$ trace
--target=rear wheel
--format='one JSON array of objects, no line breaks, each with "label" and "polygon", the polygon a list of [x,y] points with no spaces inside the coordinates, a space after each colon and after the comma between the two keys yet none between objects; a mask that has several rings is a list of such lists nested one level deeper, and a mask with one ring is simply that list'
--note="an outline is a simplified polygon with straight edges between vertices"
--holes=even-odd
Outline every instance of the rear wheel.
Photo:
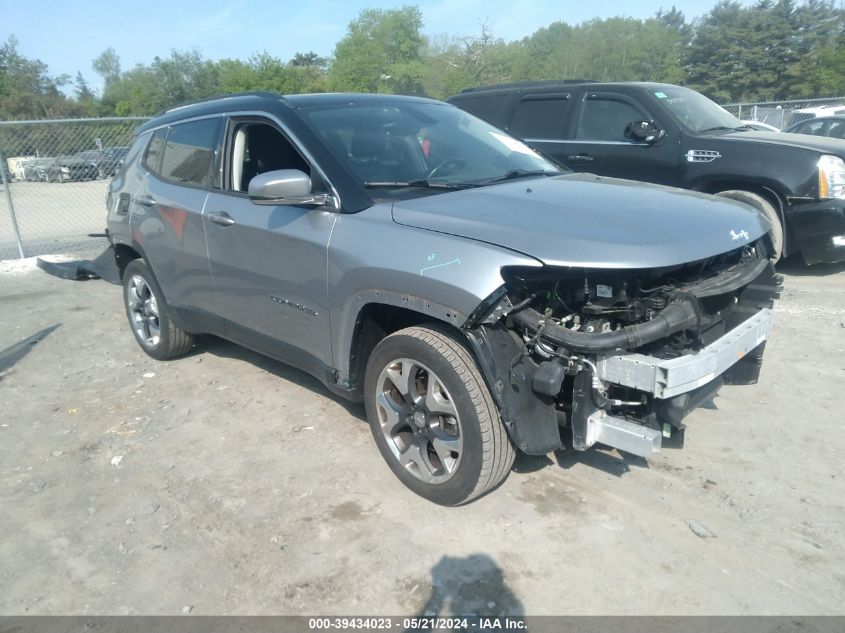
[{"label": "rear wheel", "polygon": [[750,192],[742,190],[729,190],[716,193],[716,195],[740,201],[750,205],[754,207],[763,214],[770,223],[771,227],[770,235],[773,247],[773,253],[771,253],[771,258],[773,262],[779,261],[782,255],[783,249],[783,227],[778,213],[772,204],[760,195]]},{"label": "rear wheel", "polygon": [[365,380],[365,402],[370,426],[379,450],[393,472],[412,491],[440,505],[456,505],[470,501],[501,483],[510,471],[515,453],[488,389],[467,349],[451,335],[437,329],[426,327],[411,327],[388,336],[378,344],[369,358]]},{"label": "rear wheel", "polygon": [[192,336],[179,328],[171,320],[166,303],[155,279],[142,259],[135,259],[127,265],[123,275],[124,301],[129,324],[138,343],[147,354],[159,360],[166,360],[180,356],[188,352],[192,346]]}]

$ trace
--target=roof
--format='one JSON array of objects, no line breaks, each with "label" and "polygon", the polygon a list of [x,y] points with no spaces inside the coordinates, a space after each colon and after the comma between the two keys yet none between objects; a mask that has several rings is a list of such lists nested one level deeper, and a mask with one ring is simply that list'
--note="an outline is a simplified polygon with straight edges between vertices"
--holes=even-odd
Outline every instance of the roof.
[{"label": "roof", "polygon": [[584,86],[593,89],[607,88],[622,85],[651,89],[662,87],[683,87],[670,84],[651,82],[621,81],[617,82],[597,82],[593,80],[579,79],[551,80],[488,85],[465,89],[458,95],[449,98],[449,102],[459,96],[472,96],[472,94],[495,92],[500,91],[505,92],[522,91],[545,90],[556,88],[570,89]]},{"label": "roof", "polygon": [[460,94],[489,91],[503,89],[544,88],[558,86],[567,86],[594,83],[594,80],[582,79],[564,79],[562,80],[550,80],[508,83],[487,85],[469,88],[462,90]]},{"label": "roof", "polygon": [[290,95],[283,98],[294,108],[322,107],[327,105],[348,104],[383,104],[401,102],[432,103],[443,103],[433,99],[415,96],[363,93],[313,93],[309,94]]},{"label": "roof", "polygon": [[431,99],[419,97],[398,95],[355,93],[321,93],[284,96],[273,92],[247,92],[229,94],[175,106],[161,112],[137,128],[137,133],[141,133],[149,129],[187,118],[202,116],[246,109],[259,109],[284,104],[291,108],[323,107],[327,105],[351,103],[364,104],[383,104],[399,102],[442,103]]}]

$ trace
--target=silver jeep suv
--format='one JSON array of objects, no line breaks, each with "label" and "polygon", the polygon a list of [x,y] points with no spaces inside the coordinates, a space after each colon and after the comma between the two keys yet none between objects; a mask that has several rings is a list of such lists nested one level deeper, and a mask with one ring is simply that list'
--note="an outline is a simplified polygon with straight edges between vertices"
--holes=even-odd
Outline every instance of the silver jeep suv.
[{"label": "silver jeep suv", "polygon": [[141,126],[108,195],[108,230],[123,283],[126,312],[133,335],[146,353],[162,361],[190,351],[194,333],[212,333],[293,365],[319,378],[333,392],[364,403],[375,440],[389,467],[411,490],[439,504],[464,504],[500,484],[510,471],[516,450],[540,455],[566,447],[583,451],[598,442],[642,456],[683,441],[684,417],[725,383],[755,383],[780,282],[769,261],[768,224],[758,212],[738,202],[639,183],[566,172],[511,136],[452,106],[427,99],[377,95],[278,95],[252,92],[174,108]]}]

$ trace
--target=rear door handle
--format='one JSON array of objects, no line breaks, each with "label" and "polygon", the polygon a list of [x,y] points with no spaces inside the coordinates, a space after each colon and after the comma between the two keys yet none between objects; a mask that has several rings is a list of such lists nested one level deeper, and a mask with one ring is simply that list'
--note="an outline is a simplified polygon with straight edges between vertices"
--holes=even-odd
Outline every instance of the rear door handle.
[{"label": "rear door handle", "polygon": [[586,154],[579,154],[577,155],[571,155],[567,157],[568,161],[583,163],[592,162],[595,158],[591,156]]},{"label": "rear door handle", "polygon": [[152,207],[157,204],[154,198],[149,195],[141,195],[136,198],[136,202],[141,205],[145,207]]},{"label": "rear door handle", "polygon": [[227,227],[235,224],[235,220],[225,211],[219,211],[217,212],[210,212],[208,215],[209,220],[221,226]]}]

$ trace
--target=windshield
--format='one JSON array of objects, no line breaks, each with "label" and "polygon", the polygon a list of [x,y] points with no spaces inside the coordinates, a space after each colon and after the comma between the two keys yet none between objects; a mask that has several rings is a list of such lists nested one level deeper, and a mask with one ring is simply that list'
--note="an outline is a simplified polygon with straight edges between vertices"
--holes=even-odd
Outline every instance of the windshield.
[{"label": "windshield", "polygon": [[410,103],[396,102],[385,105],[342,104],[305,110],[304,115],[335,156],[358,178],[363,186],[396,185],[455,187],[479,185],[489,181],[532,175],[559,174],[561,170],[524,144],[498,129],[455,107],[431,103]]},{"label": "windshield", "polygon": [[95,151],[85,151],[79,152],[76,156],[84,160],[97,160],[100,156],[99,152]]},{"label": "windshield", "polygon": [[709,99],[697,92],[686,88],[665,86],[653,92],[654,96],[667,107],[681,124],[693,132],[701,132],[714,130],[734,129],[743,127],[743,123],[738,119]]}]

